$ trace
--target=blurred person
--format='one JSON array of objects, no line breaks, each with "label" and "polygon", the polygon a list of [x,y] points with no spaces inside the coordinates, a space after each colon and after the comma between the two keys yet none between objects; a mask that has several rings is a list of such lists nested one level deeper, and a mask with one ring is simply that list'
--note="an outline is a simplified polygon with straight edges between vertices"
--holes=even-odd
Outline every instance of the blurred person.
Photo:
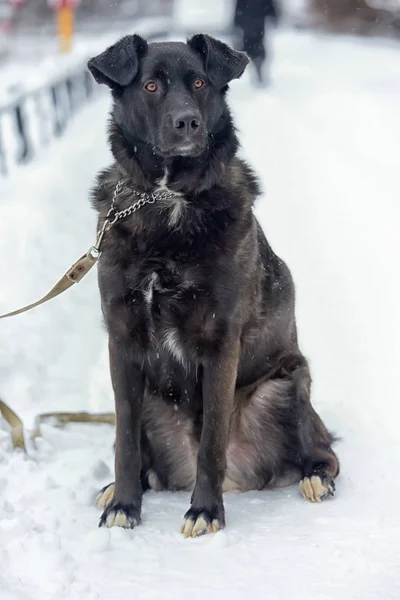
[{"label": "blurred person", "polygon": [[277,4],[275,0],[236,0],[234,23],[235,28],[241,32],[241,40],[237,44],[238,48],[245,51],[252,60],[255,70],[256,77],[255,80],[258,85],[264,86],[268,84],[269,78],[266,72],[265,63],[267,55],[265,41],[266,23],[266,19],[268,19],[277,25],[279,21],[279,12]]}]

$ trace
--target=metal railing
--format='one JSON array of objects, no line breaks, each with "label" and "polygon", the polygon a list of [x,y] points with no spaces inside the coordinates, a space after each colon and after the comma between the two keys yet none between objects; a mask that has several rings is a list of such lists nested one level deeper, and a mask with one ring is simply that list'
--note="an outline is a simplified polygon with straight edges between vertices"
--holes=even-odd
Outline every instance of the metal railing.
[{"label": "metal railing", "polygon": [[0,176],[7,176],[14,166],[28,163],[40,148],[48,144],[52,139],[61,135],[72,117],[99,89],[95,84],[86,66],[82,68],[64,75],[62,78],[49,82],[38,88],[22,93],[4,105],[0,105]]}]

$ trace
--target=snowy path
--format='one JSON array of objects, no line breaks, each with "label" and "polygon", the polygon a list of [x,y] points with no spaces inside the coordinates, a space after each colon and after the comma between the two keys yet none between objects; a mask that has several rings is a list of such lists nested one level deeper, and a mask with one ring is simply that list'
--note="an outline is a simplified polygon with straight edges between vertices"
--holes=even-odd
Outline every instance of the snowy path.
[{"label": "snowy path", "polygon": [[[400,520],[398,513],[400,458],[398,426],[400,316],[397,309],[400,207],[398,189],[400,122],[400,61],[397,49],[349,40],[340,41],[286,33],[275,38],[274,86],[267,92],[249,92],[245,79],[232,87],[231,100],[242,133],[243,151],[261,176],[266,192],[256,208],[274,249],[289,262],[297,287],[297,313],[302,348],[310,358],[314,380],[314,402],[329,425],[345,438],[337,447],[343,464],[336,498],[320,505],[306,505],[295,489],[226,496],[228,527],[224,532],[196,540],[182,540],[177,532],[190,495],[149,493],[144,500],[144,525],[133,532],[95,529],[98,515],[91,502],[97,489],[112,479],[112,428],[73,427],[64,432],[47,426],[32,459],[9,453],[9,437],[0,429],[0,600],[93,600],[209,598],[288,600],[294,599],[397,600],[400,596]],[[66,134],[39,162],[22,170],[0,190],[0,313],[36,298],[92,243],[95,221],[86,198],[96,171],[109,161],[104,135],[107,100],[86,107]],[[11,403],[29,425],[36,413],[48,410],[110,409],[112,404],[95,275],[44,308],[0,324],[0,396]]]}]

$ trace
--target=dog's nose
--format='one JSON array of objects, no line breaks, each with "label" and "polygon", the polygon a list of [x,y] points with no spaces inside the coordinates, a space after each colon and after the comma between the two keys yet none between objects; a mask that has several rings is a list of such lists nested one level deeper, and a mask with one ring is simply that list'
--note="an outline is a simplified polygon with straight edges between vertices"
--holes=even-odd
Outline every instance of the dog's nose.
[{"label": "dog's nose", "polygon": [[175,116],[173,120],[174,128],[181,131],[182,135],[190,136],[195,133],[198,129],[200,125],[200,121],[198,116],[192,112],[182,112]]}]

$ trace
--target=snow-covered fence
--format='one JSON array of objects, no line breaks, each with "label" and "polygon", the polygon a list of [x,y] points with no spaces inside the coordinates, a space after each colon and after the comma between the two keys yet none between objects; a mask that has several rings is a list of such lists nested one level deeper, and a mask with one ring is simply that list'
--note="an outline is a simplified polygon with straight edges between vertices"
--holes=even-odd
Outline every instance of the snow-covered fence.
[{"label": "snow-covered fence", "polygon": [[16,166],[30,161],[41,147],[49,143],[51,139],[62,134],[69,120],[77,110],[95,94],[99,93],[99,88],[95,86],[90,74],[85,67],[66,74],[60,79],[51,81],[40,87],[20,94],[4,105],[0,105],[0,175],[5,176]]}]

